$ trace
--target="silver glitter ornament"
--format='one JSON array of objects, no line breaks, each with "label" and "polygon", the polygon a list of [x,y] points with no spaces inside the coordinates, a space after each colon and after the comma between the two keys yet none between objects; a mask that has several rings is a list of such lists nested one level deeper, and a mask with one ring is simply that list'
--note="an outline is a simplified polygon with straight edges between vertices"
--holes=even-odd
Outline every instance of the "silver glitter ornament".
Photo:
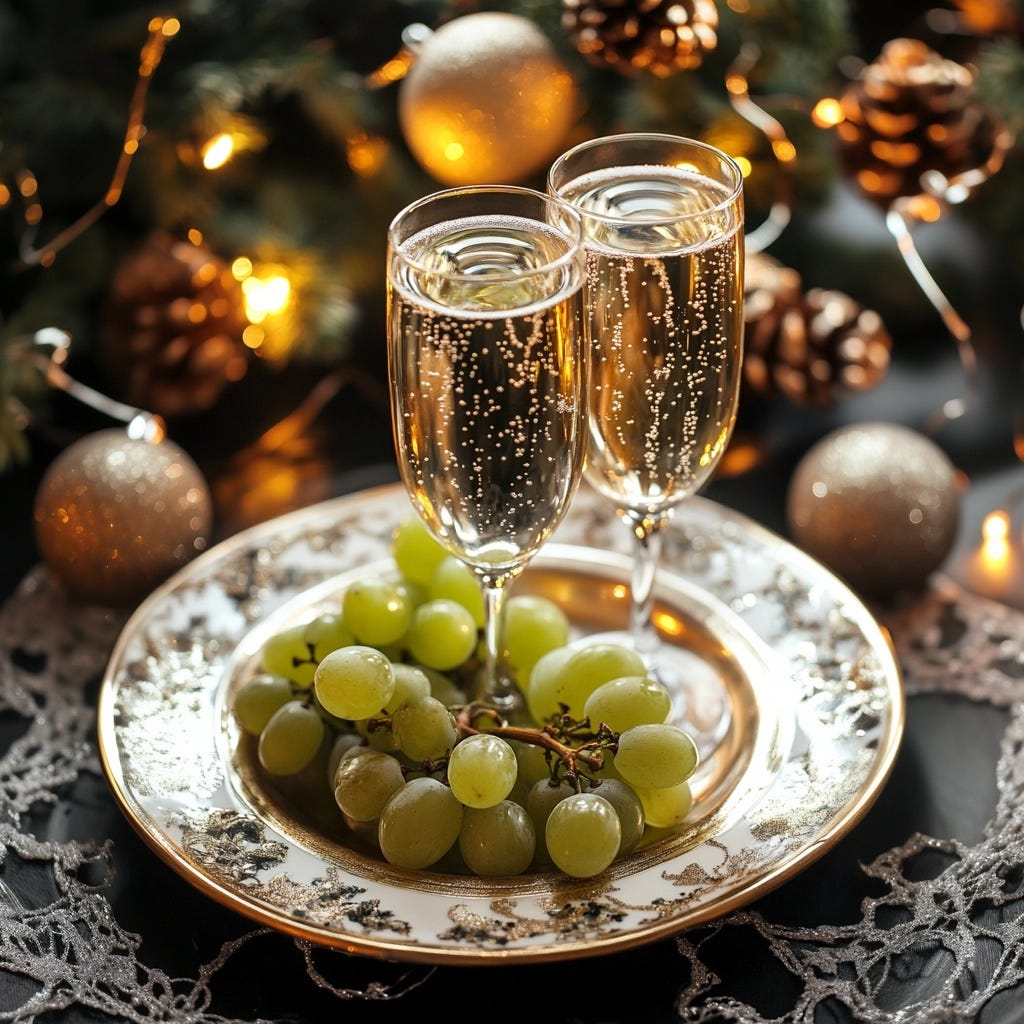
[{"label": "silver glitter ornament", "polygon": [[157,441],[129,436],[127,430],[114,428],[90,434],[66,448],[48,468],[35,495],[34,518],[36,538],[43,559],[72,595],[86,602],[118,607],[134,603],[206,547],[212,522],[212,503],[208,485],[195,463],[180,447],[165,439]]},{"label": "silver glitter ornament", "polygon": [[927,437],[905,426],[882,422],[869,422],[838,429],[820,440],[801,459],[791,479],[787,499],[787,519],[792,540],[865,596],[877,598],[920,588],[949,554],[959,525],[961,496],[956,469],[942,450]]}]

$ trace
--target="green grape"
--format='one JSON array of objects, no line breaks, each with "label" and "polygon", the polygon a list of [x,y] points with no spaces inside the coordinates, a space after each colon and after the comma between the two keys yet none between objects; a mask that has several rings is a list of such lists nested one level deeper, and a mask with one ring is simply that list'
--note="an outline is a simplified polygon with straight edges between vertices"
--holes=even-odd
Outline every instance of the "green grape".
[{"label": "green grape", "polygon": [[621,827],[618,816],[610,802],[593,792],[573,793],[552,808],[545,827],[545,838],[548,854],[558,869],[573,877],[591,877],[604,871],[617,856],[621,841]]},{"label": "green grape", "polygon": [[503,800],[494,805],[482,808],[466,808],[458,840],[459,850],[468,868],[477,876],[508,876],[521,874],[531,863],[535,854],[536,838],[533,823],[525,809],[511,800]]},{"label": "green grape", "polygon": [[448,671],[461,665],[472,655],[476,647],[478,634],[472,614],[461,605],[448,599],[429,600],[415,609],[405,641],[413,660],[425,666],[441,671]]},{"label": "green grape", "polygon": [[[540,657],[532,669],[524,693],[528,710],[535,721],[539,723],[545,722],[552,714],[558,711],[557,703],[549,706],[549,702],[552,698],[557,686],[557,682],[565,665],[574,653],[572,648],[565,646],[550,651]],[[536,691],[538,699],[534,702],[533,695]]]},{"label": "green grape", "polygon": [[344,621],[354,634],[359,643],[373,646],[394,644],[402,638],[409,627],[413,609],[406,592],[393,581],[375,576],[369,576],[356,581],[345,591],[342,602]]},{"label": "green grape", "polygon": [[553,785],[549,779],[541,779],[534,784],[528,793],[525,807],[533,822],[538,840],[538,846],[542,846],[547,820],[552,810],[557,803],[574,794],[575,790],[569,783],[563,780]]},{"label": "green grape", "polygon": [[283,676],[302,689],[308,689],[312,682],[317,663],[314,653],[305,637],[307,627],[305,623],[287,628],[273,635],[264,643],[261,654],[262,669],[269,674]]},{"label": "green grape", "polygon": [[643,806],[646,824],[654,828],[668,828],[677,826],[685,819],[692,805],[692,791],[688,782],[684,782],[672,787],[652,789],[638,788],[636,793]]},{"label": "green grape", "polygon": [[596,643],[573,650],[557,671],[548,670],[538,677],[535,669],[540,667],[540,661],[531,675],[527,701],[531,714],[540,722],[558,710],[560,704],[565,704],[574,718],[582,718],[585,702],[592,692],[605,682],[625,676],[646,674],[646,669],[640,655],[630,648],[615,643]]},{"label": "green grape", "polygon": [[326,776],[329,790],[333,791],[335,783],[335,778],[339,765],[344,758],[352,756],[361,750],[366,750],[361,736],[355,732],[342,732],[337,734],[330,747],[328,754]]},{"label": "green grape", "polygon": [[373,716],[366,719],[361,719],[354,722],[357,732],[366,746],[378,751],[391,752],[398,750],[398,745],[394,738],[393,731],[388,717]]},{"label": "green grape", "polygon": [[512,790],[517,776],[517,759],[512,747],[502,738],[485,733],[479,733],[468,737],[454,747],[451,752],[447,769],[449,785],[457,799],[467,807],[478,809],[494,806],[504,800]]},{"label": "green grape", "polygon": [[593,691],[584,703],[584,714],[595,728],[601,723],[605,723],[612,730],[620,733],[636,725],[664,723],[671,709],[671,697],[666,689],[658,682],[645,676],[634,675],[617,678],[602,684]]},{"label": "green grape", "polygon": [[454,556],[448,556],[437,566],[427,587],[426,595],[428,600],[447,599],[452,600],[466,608],[471,614],[477,629],[483,629],[485,622],[485,611],[483,593],[480,583],[472,570],[464,563]]},{"label": "green grape", "polygon": [[434,669],[422,665],[417,666],[427,677],[430,683],[430,694],[446,706],[453,706],[466,704],[468,699],[465,691],[461,688],[447,675]]},{"label": "green grape", "polygon": [[432,697],[426,696],[402,706],[392,715],[392,730],[395,742],[401,751],[414,762],[438,760],[456,745],[458,734],[455,718],[447,707]]},{"label": "green grape", "polygon": [[659,789],[675,786],[689,778],[697,766],[698,752],[690,735],[680,728],[665,724],[641,724],[626,730],[620,734],[614,760],[615,768],[627,784],[639,789]]},{"label": "green grape", "polygon": [[328,713],[342,719],[353,720],[368,718],[380,712],[394,692],[395,680],[392,664],[384,654],[370,646],[352,645],[329,653],[318,665],[314,678],[314,687],[317,698]]},{"label": "green grape", "polygon": [[430,680],[424,671],[409,664],[392,662],[392,668],[395,679],[395,688],[391,697],[382,708],[387,714],[391,714],[401,706],[419,698],[431,695],[431,684]]},{"label": "green grape", "polygon": [[514,595],[507,600],[505,630],[505,645],[508,652],[510,669],[514,678],[526,683],[535,664],[543,655],[554,649],[564,647],[570,640],[570,623],[568,617],[557,604],[544,597],[532,595]]},{"label": "green grape", "polygon": [[248,679],[240,686],[233,699],[232,708],[236,720],[243,730],[253,736],[259,736],[274,713],[281,706],[294,698],[291,682],[286,677],[260,673]]},{"label": "green grape", "polygon": [[341,615],[332,613],[322,613],[307,623],[303,635],[305,642],[311,646],[314,659],[318,662],[331,651],[355,643],[355,637]]},{"label": "green grape", "polygon": [[258,757],[261,764],[268,773],[275,775],[294,775],[309,765],[318,751],[324,736],[325,728],[321,717],[313,707],[296,699],[281,706],[270,718],[260,736],[258,744]]},{"label": "green grape", "polygon": [[632,851],[643,836],[646,822],[644,808],[641,799],[631,787],[621,781],[613,779],[604,779],[591,791],[606,799],[614,808],[619,820],[621,832],[620,846],[616,856],[620,857]]},{"label": "green grape", "polygon": [[456,842],[462,825],[464,810],[449,788],[432,777],[420,777],[408,782],[394,793],[382,809],[378,824],[378,838],[382,854],[389,863],[408,869],[424,869],[434,864],[449,851]]},{"label": "green grape", "polygon": [[429,584],[434,571],[438,564],[448,556],[447,550],[440,544],[422,521],[417,518],[409,518],[398,525],[392,535],[390,549],[392,557],[400,573],[410,581],[425,586]]},{"label": "green grape", "polygon": [[425,585],[403,577],[396,580],[395,584],[398,589],[404,596],[409,605],[411,611],[428,599],[427,594],[427,589]]},{"label": "green grape", "polygon": [[536,782],[549,777],[550,771],[545,754],[545,749],[537,744],[516,740],[507,740],[516,755],[517,763],[517,776],[531,786]]},{"label": "green grape", "polygon": [[358,822],[375,821],[392,795],[406,783],[400,762],[389,754],[367,749],[341,760],[335,779],[334,795],[337,805],[347,817]]}]

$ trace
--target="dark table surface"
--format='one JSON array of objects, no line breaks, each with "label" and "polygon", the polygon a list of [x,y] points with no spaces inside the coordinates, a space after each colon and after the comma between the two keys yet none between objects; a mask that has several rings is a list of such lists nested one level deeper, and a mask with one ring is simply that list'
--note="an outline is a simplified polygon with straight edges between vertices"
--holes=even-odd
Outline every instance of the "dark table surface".
[{"label": "dark table surface", "polygon": [[[423,983],[395,1002],[342,1001],[311,981],[292,939],[275,933],[253,940],[217,977],[215,1012],[242,1019],[411,1021],[436,1019],[438,1013],[498,1020],[535,1016],[568,1024],[676,1021],[678,995],[689,980],[688,968],[672,939],[602,959],[494,968],[412,968]],[[916,832],[976,842],[995,807],[994,768],[1007,715],[993,706],[927,695],[910,701],[904,738],[891,780],[861,823],[815,863],[755,904],[768,920],[799,925],[858,921],[862,901],[877,889],[860,867]],[[320,412],[300,442],[276,454],[255,478],[232,455],[231,435],[238,432],[238,406],[205,423],[176,425],[174,437],[196,456],[219,496],[215,539],[292,508],[396,479],[378,356],[373,356]],[[931,409],[963,389],[962,370],[940,322],[905,276],[890,310],[897,342],[892,370],[880,387],[822,412],[751,400],[740,417],[739,432],[757,441],[761,461],[742,473],[717,477],[704,494],[786,536],[785,495],[794,467],[813,442],[843,423],[875,419],[919,425]],[[229,940],[250,931],[254,925],[206,898],[156,857],[122,816],[102,778],[85,773],[44,818],[47,836],[108,843],[113,875],[106,893],[118,921],[141,940],[139,959],[176,977],[191,978]],[[1013,438],[1019,410],[1021,352],[1019,279],[1010,270],[986,281],[973,304],[983,375],[983,402],[942,434],[939,441],[969,478],[960,530],[949,568],[977,542],[982,517],[1024,486],[1024,469],[1014,453]],[[723,932],[704,953],[727,991],[769,1018],[787,1014],[795,996],[793,980],[747,931]],[[5,599],[38,560],[31,529],[32,497],[46,463],[61,446],[54,438],[36,436],[33,461],[0,479],[0,596]],[[331,983],[348,987],[401,972],[381,963],[336,955],[319,965]],[[992,1023],[1024,1020],[1024,994],[1010,992],[991,1002],[981,1019]],[[46,880],[8,864],[7,873],[28,904],[45,899]],[[266,479],[287,470],[288,491],[246,488],[238,480]],[[107,1018],[78,1006],[43,1020],[82,1021]],[[815,234],[794,230],[791,246],[814,246]]]}]

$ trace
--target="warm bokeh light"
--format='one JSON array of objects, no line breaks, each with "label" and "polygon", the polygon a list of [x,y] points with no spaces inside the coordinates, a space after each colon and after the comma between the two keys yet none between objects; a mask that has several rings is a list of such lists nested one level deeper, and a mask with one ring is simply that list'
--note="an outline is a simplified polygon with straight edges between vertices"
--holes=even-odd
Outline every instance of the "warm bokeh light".
[{"label": "warm bokeh light", "polygon": [[222,132],[211,139],[202,147],[201,155],[203,166],[208,170],[217,169],[225,165],[235,152],[235,143],[231,133]]},{"label": "warm bokeh light", "polygon": [[250,276],[253,272],[253,266],[252,261],[248,258],[243,256],[235,259],[231,266],[231,272],[234,278],[238,281],[242,281]]},{"label": "warm bokeh light", "polygon": [[346,152],[348,163],[353,172],[364,178],[372,177],[381,171],[388,159],[390,148],[388,141],[380,136],[372,136],[365,133],[359,133],[346,139]]},{"label": "warm bokeh light", "polygon": [[291,298],[291,283],[283,273],[272,273],[265,277],[252,275],[242,280],[242,289],[245,302],[246,316],[254,324],[262,323],[267,317],[283,312],[287,307]]},{"label": "warm bokeh light", "polygon": [[997,510],[988,514],[983,521],[982,528],[983,545],[987,548],[998,550],[1007,546],[1010,532],[1010,518],[1007,512],[1001,510]]},{"label": "warm bokeh light", "polygon": [[812,111],[812,120],[818,127],[825,128],[833,127],[841,123],[845,119],[840,101],[834,98],[822,98],[814,107]]}]

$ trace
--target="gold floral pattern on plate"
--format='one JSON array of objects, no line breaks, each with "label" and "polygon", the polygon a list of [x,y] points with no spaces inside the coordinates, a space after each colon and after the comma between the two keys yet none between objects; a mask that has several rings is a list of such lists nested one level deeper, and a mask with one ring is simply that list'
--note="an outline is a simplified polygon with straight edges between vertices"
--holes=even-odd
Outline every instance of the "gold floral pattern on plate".
[{"label": "gold floral pattern on plate", "polygon": [[[888,778],[903,733],[904,707],[899,667],[888,636],[857,597],[822,566],[744,516],[701,497],[681,508],[668,532],[656,599],[666,635],[691,655],[695,673],[728,694],[728,727],[693,777],[695,800],[691,818],[676,832],[648,836],[641,848],[595,879],[576,880],[551,872],[486,880],[440,870],[407,873],[393,868],[355,841],[328,807],[310,810],[256,771],[251,747],[229,715],[231,696],[272,631],[334,605],[352,579],[387,565],[391,530],[413,512],[403,489],[390,485],[326,502],[245,531],[202,555],[156,591],[133,615],[119,636],[102,683],[99,714],[100,751],[112,792],[129,820],[155,851],[193,885],[242,914],[313,942],[389,959],[429,962],[493,963],[583,957],[651,942],[750,902],[790,877],[831,847],[859,821]],[[620,524],[602,499],[583,488],[559,530],[517,584],[517,590],[548,594],[566,609],[579,636],[625,625],[629,566]]]}]

